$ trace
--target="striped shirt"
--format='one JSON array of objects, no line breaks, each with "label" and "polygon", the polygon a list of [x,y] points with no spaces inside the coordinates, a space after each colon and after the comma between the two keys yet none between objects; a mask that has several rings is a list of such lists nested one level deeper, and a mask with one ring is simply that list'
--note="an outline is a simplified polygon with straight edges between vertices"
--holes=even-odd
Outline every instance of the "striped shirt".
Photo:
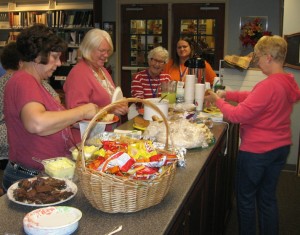
[{"label": "striped shirt", "polygon": [[144,70],[139,72],[138,72],[132,81],[131,86],[131,93],[132,97],[139,98],[143,99],[150,98],[160,97],[161,93],[161,82],[168,81],[172,80],[171,79],[170,75],[161,73],[156,77],[154,79],[149,75],[148,70]]}]

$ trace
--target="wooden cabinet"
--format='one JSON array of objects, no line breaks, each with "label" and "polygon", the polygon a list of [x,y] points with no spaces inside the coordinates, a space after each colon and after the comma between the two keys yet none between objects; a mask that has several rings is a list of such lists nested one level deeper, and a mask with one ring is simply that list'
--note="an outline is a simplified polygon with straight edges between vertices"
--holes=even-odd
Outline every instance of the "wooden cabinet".
[{"label": "wooden cabinet", "polygon": [[215,145],[215,147],[205,165],[200,172],[195,183],[188,196],[182,204],[183,206],[177,216],[169,227],[167,234],[185,235],[200,234],[204,234],[217,235],[224,234],[228,220],[233,200],[235,167],[236,158],[238,150],[239,130],[239,126],[237,125],[230,124],[225,132],[223,132],[222,136]]}]

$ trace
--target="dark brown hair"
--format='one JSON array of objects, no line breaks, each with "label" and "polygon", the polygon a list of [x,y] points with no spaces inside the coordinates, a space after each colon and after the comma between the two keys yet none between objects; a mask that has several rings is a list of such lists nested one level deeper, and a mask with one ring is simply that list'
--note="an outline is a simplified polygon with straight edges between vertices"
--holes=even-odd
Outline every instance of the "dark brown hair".
[{"label": "dark brown hair", "polygon": [[[195,51],[195,43],[193,39],[189,37],[183,37],[177,40],[179,41],[176,42],[179,42],[181,40],[186,41],[189,45],[191,49],[190,58],[194,57]],[[176,46],[174,54],[175,56],[173,60],[173,66],[175,67],[179,67],[180,63],[180,59],[177,52],[177,43],[176,45]]]},{"label": "dark brown hair", "polygon": [[2,52],[1,57],[1,63],[4,69],[6,70],[10,69],[15,71],[19,69],[20,55],[20,54],[17,49],[16,42],[11,42],[5,46]]},{"label": "dark brown hair", "polygon": [[17,47],[21,55],[21,60],[28,62],[33,61],[39,56],[41,57],[40,64],[47,64],[48,62],[50,52],[65,52],[67,48],[67,45],[65,41],[54,33],[49,28],[42,24],[35,24],[35,25],[25,29],[21,31],[17,38]]}]

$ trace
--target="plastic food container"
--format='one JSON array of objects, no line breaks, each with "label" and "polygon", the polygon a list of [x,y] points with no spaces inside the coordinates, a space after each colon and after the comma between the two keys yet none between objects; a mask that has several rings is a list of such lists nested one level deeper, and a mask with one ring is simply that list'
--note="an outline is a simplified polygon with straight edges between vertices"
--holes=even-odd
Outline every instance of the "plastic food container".
[{"label": "plastic food container", "polygon": [[43,163],[45,169],[45,173],[52,177],[61,178],[72,179],[74,175],[75,167],[75,162],[65,157],[56,157],[58,158],[53,158],[45,160],[42,161],[42,165]]},{"label": "plastic food container", "polygon": [[[169,103],[168,101],[163,99],[163,100],[160,101],[161,98],[148,98],[150,99],[146,99],[146,100],[151,102],[159,108],[165,116],[167,119],[168,117],[168,113]],[[152,118],[153,116],[157,116],[161,118],[161,115],[150,107],[151,106],[145,105],[144,106],[144,114],[143,118],[146,120],[150,120],[150,121],[154,120]]]},{"label": "plastic food container", "polygon": [[52,206],[50,207],[42,208],[34,210],[30,212],[24,217],[23,221],[23,225],[25,233],[29,235],[48,235],[52,234],[67,235],[71,234],[77,230],[79,222],[82,216],[82,212],[76,208],[72,207],[64,206]]}]

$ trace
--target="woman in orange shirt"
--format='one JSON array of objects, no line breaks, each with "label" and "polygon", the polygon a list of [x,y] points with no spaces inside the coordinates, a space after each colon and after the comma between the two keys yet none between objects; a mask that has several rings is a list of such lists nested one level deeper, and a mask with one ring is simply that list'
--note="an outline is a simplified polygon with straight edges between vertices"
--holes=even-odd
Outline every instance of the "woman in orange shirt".
[{"label": "woman in orange shirt", "polygon": [[[179,81],[185,81],[185,75],[188,74],[188,69],[184,64],[188,59],[193,57],[195,54],[194,42],[189,38],[181,38],[177,43],[176,54],[174,59],[170,59],[166,65],[165,66],[164,73],[168,73],[170,75],[172,80]],[[210,82],[211,86],[213,83],[214,77],[218,76],[216,74],[209,63],[205,61],[205,78],[206,82]]]}]

